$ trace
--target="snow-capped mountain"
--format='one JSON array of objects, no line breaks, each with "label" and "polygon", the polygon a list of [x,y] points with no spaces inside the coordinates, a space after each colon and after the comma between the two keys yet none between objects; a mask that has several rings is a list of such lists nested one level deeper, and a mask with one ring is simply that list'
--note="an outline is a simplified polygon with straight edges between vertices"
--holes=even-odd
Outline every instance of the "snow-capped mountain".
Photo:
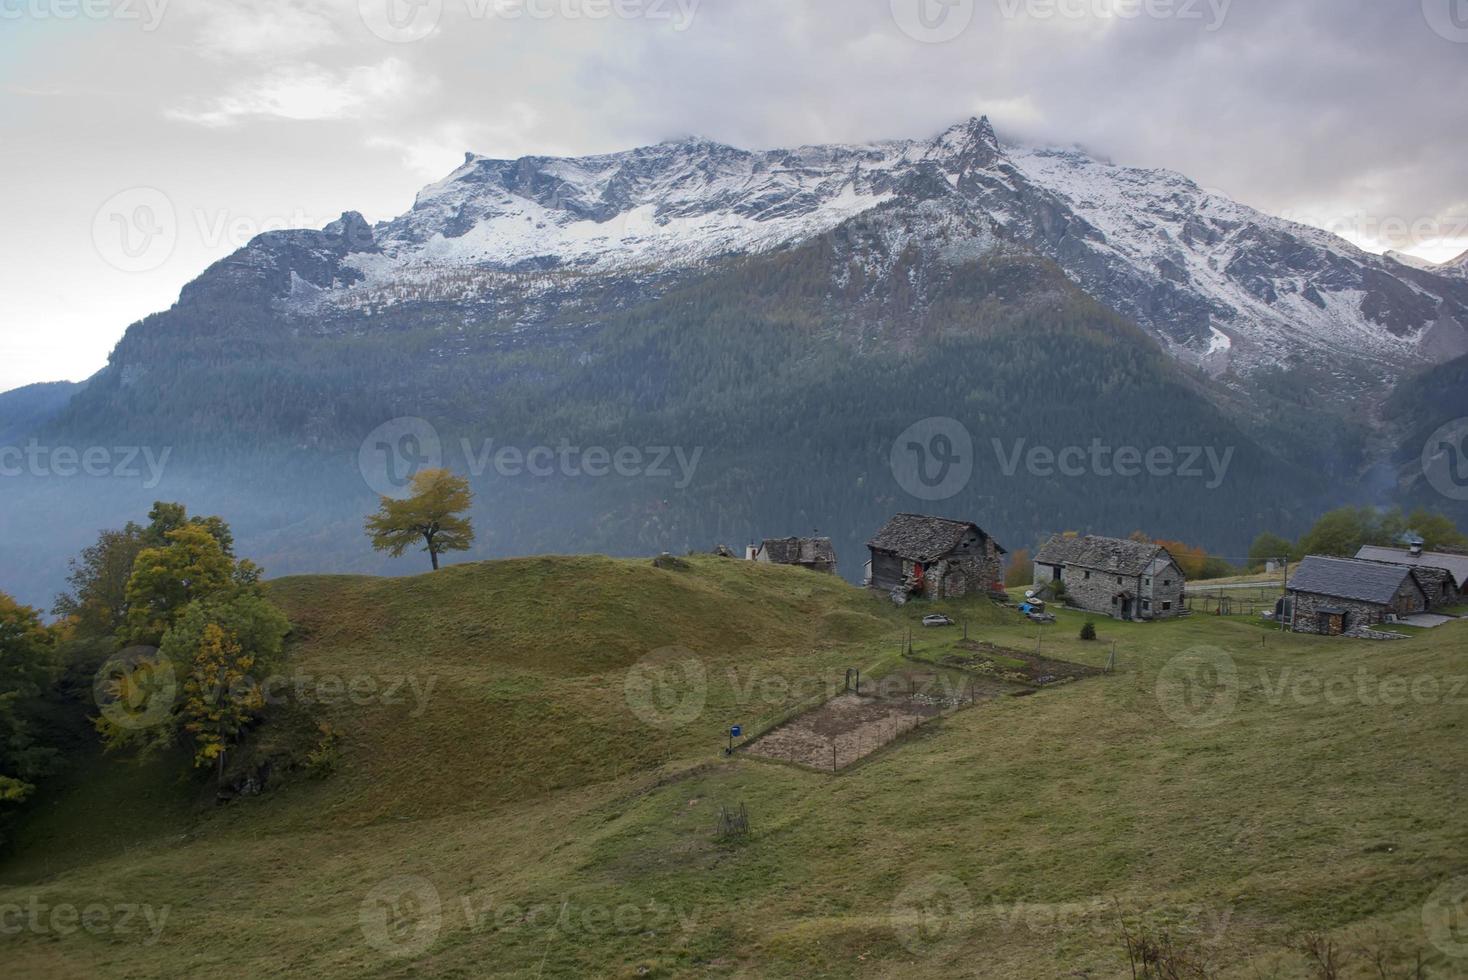
[{"label": "snow-capped mountain", "polygon": [[749,151],[694,138],[595,157],[500,160],[469,154],[461,168],[421,192],[411,212],[373,227],[351,213],[321,231],[266,234],[201,277],[183,296],[252,293],[293,316],[337,321],[418,302],[505,312],[512,296],[515,315],[533,322],[536,298],[564,302],[600,282],[646,284],[693,273],[724,257],[772,252],[830,232],[855,218],[883,223],[940,262],[962,261],[995,249],[1025,249],[1053,259],[1082,289],[1149,330],[1174,357],[1234,376],[1328,359],[1366,363],[1376,383],[1468,352],[1468,277],[1370,254],[1329,233],[1259,213],[1172,172],[1115,166],[1077,151],[1002,144],[987,119],[972,119],[931,139]]}]

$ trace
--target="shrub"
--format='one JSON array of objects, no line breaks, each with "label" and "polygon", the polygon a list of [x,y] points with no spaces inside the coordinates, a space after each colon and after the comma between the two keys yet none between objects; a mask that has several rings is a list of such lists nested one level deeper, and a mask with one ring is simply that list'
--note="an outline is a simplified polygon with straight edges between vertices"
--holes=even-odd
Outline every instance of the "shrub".
[{"label": "shrub", "polygon": [[1079,638],[1084,641],[1095,641],[1097,638],[1097,631],[1094,621],[1088,619],[1082,627],[1079,634]]}]

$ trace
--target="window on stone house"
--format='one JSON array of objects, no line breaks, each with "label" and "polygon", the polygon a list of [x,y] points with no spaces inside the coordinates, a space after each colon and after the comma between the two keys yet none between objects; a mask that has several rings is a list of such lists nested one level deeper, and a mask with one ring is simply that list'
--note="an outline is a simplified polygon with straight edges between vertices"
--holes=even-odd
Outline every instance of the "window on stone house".
[{"label": "window on stone house", "polygon": [[1168,611],[1172,609],[1173,604],[1169,601],[1170,602],[1163,602],[1162,607],[1163,611]]}]

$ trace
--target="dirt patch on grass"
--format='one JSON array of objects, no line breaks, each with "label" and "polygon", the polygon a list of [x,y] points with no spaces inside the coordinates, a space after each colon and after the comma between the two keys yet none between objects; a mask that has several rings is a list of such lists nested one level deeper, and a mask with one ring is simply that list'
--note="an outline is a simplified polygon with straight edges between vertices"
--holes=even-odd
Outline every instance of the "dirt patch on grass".
[{"label": "dirt patch on grass", "polygon": [[837,772],[926,723],[949,712],[1010,693],[1012,688],[1002,682],[944,672],[908,669],[862,685],[862,693],[847,692],[771,730],[744,749],[751,755]]},{"label": "dirt patch on grass", "polygon": [[942,664],[1001,680],[1011,681],[1035,687],[1044,687],[1104,674],[1101,669],[1006,648],[980,641],[960,641],[956,646],[971,653],[964,655],[947,655],[940,660]]}]

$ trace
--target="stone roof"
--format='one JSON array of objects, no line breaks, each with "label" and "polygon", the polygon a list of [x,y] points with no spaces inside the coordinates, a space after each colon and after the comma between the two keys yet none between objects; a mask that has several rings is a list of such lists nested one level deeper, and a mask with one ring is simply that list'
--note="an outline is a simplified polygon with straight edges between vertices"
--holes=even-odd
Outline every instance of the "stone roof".
[{"label": "stone roof", "polygon": [[1357,559],[1392,563],[1417,567],[1436,568],[1445,570],[1451,574],[1456,585],[1461,588],[1468,583],[1468,556],[1437,552],[1426,552],[1416,555],[1405,549],[1388,547],[1364,546],[1356,555]]},{"label": "stone roof", "polygon": [[[894,553],[905,559],[926,563],[941,557],[954,549],[969,531],[976,531],[983,537],[989,536],[975,523],[915,514],[899,514],[890,519],[867,544],[870,548]],[[996,548],[1001,554],[1007,552],[996,543]]]},{"label": "stone roof", "polygon": [[802,564],[835,563],[836,559],[831,538],[790,538],[764,539],[760,550],[772,563],[787,564]]},{"label": "stone roof", "polygon": [[1118,575],[1135,576],[1150,572],[1158,559],[1171,560],[1170,554],[1160,545],[1123,539],[1093,536],[1073,537],[1054,535],[1040,549],[1034,558],[1034,562],[1050,565],[1072,565]]},{"label": "stone roof", "polygon": [[1413,577],[1413,570],[1406,565],[1320,556],[1308,556],[1297,568],[1288,583],[1288,590],[1295,592],[1302,592],[1381,605],[1391,605],[1406,579]]}]

